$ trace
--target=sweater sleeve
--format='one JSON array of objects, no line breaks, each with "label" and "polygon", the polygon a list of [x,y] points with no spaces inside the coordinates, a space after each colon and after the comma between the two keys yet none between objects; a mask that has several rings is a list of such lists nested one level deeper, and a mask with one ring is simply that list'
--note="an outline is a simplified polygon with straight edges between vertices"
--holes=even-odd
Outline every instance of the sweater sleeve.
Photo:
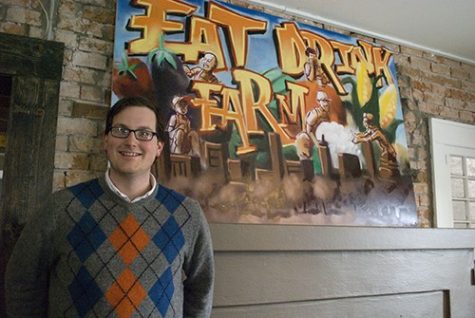
[{"label": "sweater sleeve", "polygon": [[14,248],[11,256],[7,265],[5,279],[5,295],[7,314],[8,317],[46,317],[48,306],[48,287],[51,253],[53,242],[53,237],[54,219],[51,212],[46,209],[40,209],[28,222],[22,232]]},{"label": "sweater sleeve", "polygon": [[194,209],[197,222],[193,222],[195,234],[195,239],[191,248],[191,253],[187,262],[185,262],[185,268],[186,278],[184,282],[184,318],[210,318],[213,298],[214,278],[214,258],[210,232],[207,221],[198,203],[193,201]]}]

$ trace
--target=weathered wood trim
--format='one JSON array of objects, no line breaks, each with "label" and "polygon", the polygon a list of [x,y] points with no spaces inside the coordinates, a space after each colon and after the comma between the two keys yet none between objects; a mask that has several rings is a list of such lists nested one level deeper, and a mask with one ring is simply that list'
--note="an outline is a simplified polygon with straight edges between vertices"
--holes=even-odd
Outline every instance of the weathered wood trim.
[{"label": "weathered wood trim", "polygon": [[443,229],[368,227],[313,226],[305,225],[273,225],[251,224],[211,224],[210,228],[214,239],[213,243],[215,251],[219,252],[266,251],[321,251],[344,250],[379,250],[434,249],[475,248],[475,231],[470,229]]}]

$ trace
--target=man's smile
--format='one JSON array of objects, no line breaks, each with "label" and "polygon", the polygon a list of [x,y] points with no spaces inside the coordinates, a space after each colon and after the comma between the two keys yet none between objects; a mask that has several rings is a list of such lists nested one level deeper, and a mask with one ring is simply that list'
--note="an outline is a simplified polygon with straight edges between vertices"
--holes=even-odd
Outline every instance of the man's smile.
[{"label": "man's smile", "polygon": [[119,152],[122,156],[129,157],[134,157],[141,156],[141,153],[126,151],[119,151]]}]

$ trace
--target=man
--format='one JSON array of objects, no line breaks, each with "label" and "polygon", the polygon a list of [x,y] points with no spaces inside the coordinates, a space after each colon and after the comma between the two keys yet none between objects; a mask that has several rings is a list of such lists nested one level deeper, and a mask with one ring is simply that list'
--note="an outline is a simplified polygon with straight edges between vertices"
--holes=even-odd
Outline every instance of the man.
[{"label": "man", "polygon": [[170,152],[174,154],[190,154],[196,156],[201,157],[199,139],[198,134],[191,127],[191,121],[187,116],[192,97],[188,95],[186,96],[175,96],[172,101],[175,114],[172,114],[167,124],[166,130],[169,134],[170,146]]},{"label": "man", "polygon": [[213,73],[216,68],[218,63],[217,58],[215,54],[211,52],[206,52],[204,56],[200,60],[200,66],[195,67],[190,69],[188,66],[185,66],[185,71],[188,77],[189,77],[193,80],[198,80],[216,84],[220,82]]},{"label": "man", "polygon": [[104,138],[104,148],[110,165],[104,177],[92,180],[55,193],[49,201],[25,227],[7,266],[6,285],[7,314],[11,317],[209,317],[212,303],[214,264],[209,229],[200,207],[196,202],[158,184],[150,171],[152,165],[163,149],[165,135],[159,122],[157,110],[149,101],[137,97],[119,100],[108,112]]},{"label": "man", "polygon": [[354,134],[353,143],[371,142],[375,141],[381,150],[379,168],[379,173],[381,177],[390,179],[400,175],[398,166],[397,153],[395,149],[384,134],[382,130],[374,124],[374,116],[369,113],[363,113],[363,125],[365,128],[365,132],[359,132]]},{"label": "man", "polygon": [[309,81],[316,81],[321,87],[329,83],[322,69],[318,59],[316,50],[312,48],[308,47],[305,52],[306,56],[307,56],[307,60],[304,65],[304,71],[305,75]]},{"label": "man", "polygon": [[308,112],[305,119],[305,123],[304,130],[298,134],[297,134],[295,143],[297,151],[297,154],[301,160],[307,159],[311,159],[313,146],[319,144],[315,134],[318,127],[321,123],[325,121],[329,121],[329,114],[328,116],[330,99],[329,99],[327,94],[323,91],[318,91],[316,98],[317,104],[312,110]]}]

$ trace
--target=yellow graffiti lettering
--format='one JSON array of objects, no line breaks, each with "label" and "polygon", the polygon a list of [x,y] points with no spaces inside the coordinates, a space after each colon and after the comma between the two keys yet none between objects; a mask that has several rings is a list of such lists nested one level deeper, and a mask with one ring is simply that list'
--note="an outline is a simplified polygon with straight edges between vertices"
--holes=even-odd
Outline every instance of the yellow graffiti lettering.
[{"label": "yellow graffiti lettering", "polygon": [[355,74],[355,68],[353,68],[350,64],[350,52],[352,51],[353,47],[353,46],[348,44],[336,41],[330,41],[331,44],[340,58],[341,63],[337,65],[336,66],[336,72],[339,74]]},{"label": "yellow graffiti lettering", "polygon": [[192,63],[196,63],[202,53],[211,52],[216,56],[218,62],[216,71],[226,69],[225,60],[221,41],[219,36],[217,24],[204,18],[193,16],[190,23],[190,29],[188,39],[186,43],[171,42],[167,42],[167,48],[179,54],[184,56],[185,62]]},{"label": "yellow graffiti lettering", "polygon": [[[284,121],[284,119],[289,123],[293,123],[302,122],[306,116],[305,111],[305,96],[310,90],[306,87],[296,83],[288,82],[286,84],[287,88],[290,92],[290,107],[287,101],[285,95],[275,94],[275,96],[279,103],[279,107],[281,110],[281,116]],[[284,127],[288,125],[282,124],[280,125]]]},{"label": "yellow graffiti lettering", "polygon": [[282,23],[282,25],[275,28],[275,33],[277,40],[277,45],[279,64],[283,72],[292,76],[297,77],[301,76],[303,73],[305,61],[305,54],[306,46],[301,36],[297,27],[294,23]]},{"label": "yellow graffiti lettering", "polygon": [[375,68],[374,69],[372,50],[372,45],[366,42],[362,41],[358,41],[359,46],[358,47],[354,47],[351,51],[351,67],[356,70],[357,64],[358,62],[362,62],[365,63],[368,73],[369,74],[374,74]]},{"label": "yellow graffiti lettering", "polygon": [[[389,67],[389,64],[392,53],[388,50],[384,48],[378,47],[373,47],[374,67],[376,75],[382,74],[386,81],[388,85],[393,84],[393,81]],[[382,87],[384,82],[380,79],[377,83],[377,87]]]},{"label": "yellow graffiti lettering", "polygon": [[[247,126],[248,133],[257,134],[262,134],[264,133],[260,127],[258,127],[257,116],[257,112],[259,112],[270,126],[273,131],[280,135],[282,144],[288,144],[292,143],[292,139],[282,128],[267,106],[271,100],[272,94],[271,84],[269,80],[260,74],[246,70],[240,69],[235,69],[233,72],[233,77],[240,87],[242,104]],[[258,96],[254,96],[254,91],[260,92]],[[257,89],[253,90],[253,82]]]},{"label": "yellow graffiti lettering", "polygon": [[218,24],[228,32],[226,34],[229,40],[230,47],[229,47],[233,63],[234,66],[241,67],[246,66],[248,47],[248,34],[264,33],[267,27],[267,22],[243,16],[231,11],[224,7],[213,2],[210,1],[208,15],[210,20]]},{"label": "yellow graffiti lettering", "polygon": [[192,13],[196,10],[196,7],[191,5],[186,4],[182,1],[176,0],[133,0],[130,5],[145,9],[146,14],[132,16],[129,23],[130,28],[141,31],[142,35],[141,38],[133,40],[129,42],[129,52],[132,54],[146,54],[159,45],[159,36],[166,32],[180,32],[184,30],[184,24],[176,21],[167,20],[167,16],[175,14],[180,15],[188,15]]}]

